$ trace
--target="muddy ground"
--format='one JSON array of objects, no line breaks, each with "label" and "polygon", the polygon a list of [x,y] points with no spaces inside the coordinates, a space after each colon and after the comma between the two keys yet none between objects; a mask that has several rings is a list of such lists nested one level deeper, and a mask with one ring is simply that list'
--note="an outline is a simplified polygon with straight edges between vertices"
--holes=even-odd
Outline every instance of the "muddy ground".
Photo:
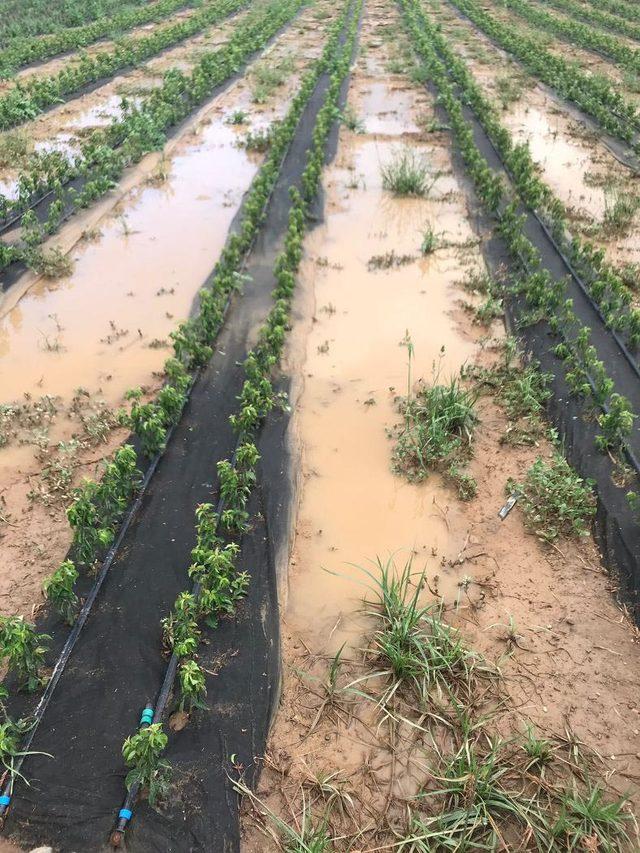
[{"label": "muddy ground", "polygon": [[[395,399],[407,386],[407,350],[399,345],[408,331],[415,349],[412,378],[449,377],[467,363],[490,363],[506,333],[500,321],[484,329],[462,305],[470,299],[459,283],[483,265],[478,243],[488,236],[477,231],[467,184],[454,167],[446,134],[423,132],[434,109],[424,91],[388,70],[391,52],[385,33],[398,19],[392,2],[367,3],[362,28],[362,51],[352,78],[349,100],[365,132],[341,131],[338,160],[325,174],[327,220],[309,237],[288,364],[300,379],[294,404],[303,484],[293,554],[282,594],[284,676],[282,696],[255,802],[246,804],[244,850],[278,849],[276,826],[267,809],[297,829],[311,814],[320,821],[329,801],[341,832],[335,849],[390,850],[406,817],[406,804],[421,786],[419,755],[406,755],[390,746],[388,731],[367,701],[347,697],[327,705],[324,687],[332,657],[342,648],[341,685],[363,677],[369,667],[364,654],[374,623],[362,611],[375,561],[393,560],[400,569],[411,556],[416,575],[424,571],[432,594],[445,602],[447,619],[473,648],[500,664],[506,681],[511,722],[521,730],[528,721],[544,732],[565,736],[571,730],[601,755],[602,771],[614,789],[631,794],[633,810],[638,806],[640,710],[638,696],[640,635],[616,598],[616,581],[606,573],[592,539],[545,546],[526,530],[518,508],[503,521],[498,518],[508,478],[520,479],[537,456],[548,457],[552,447],[544,440],[528,449],[501,444],[507,421],[493,398],[481,398],[471,471],[478,484],[478,497],[464,504],[437,474],[415,486],[392,473],[390,431],[399,420]],[[381,168],[399,147],[409,144],[420,151],[438,177],[428,199],[395,199],[382,188]],[[420,255],[421,235],[428,225],[450,245],[425,258]],[[391,252],[406,262],[385,271],[371,261]]]}]

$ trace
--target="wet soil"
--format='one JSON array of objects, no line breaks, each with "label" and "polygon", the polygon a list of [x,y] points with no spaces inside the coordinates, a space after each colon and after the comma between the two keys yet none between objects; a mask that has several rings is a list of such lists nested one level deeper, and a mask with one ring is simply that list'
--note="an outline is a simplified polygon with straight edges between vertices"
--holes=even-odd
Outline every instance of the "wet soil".
[{"label": "wet soil", "polygon": [[[513,715],[521,726],[529,719],[544,732],[563,734],[566,724],[601,754],[609,783],[618,791],[630,791],[634,809],[638,806],[640,710],[636,686],[640,677],[639,635],[615,599],[615,580],[606,574],[592,539],[543,547],[525,528],[517,508],[502,523],[498,517],[508,477],[520,478],[538,455],[549,456],[550,445],[516,449],[502,444],[505,417],[492,398],[481,397],[471,472],[478,482],[478,498],[462,504],[436,473],[416,486],[391,473],[391,444],[386,431],[399,421],[393,398],[406,389],[406,348],[398,345],[408,330],[416,350],[412,378],[432,378],[433,363],[445,379],[468,361],[491,362],[493,342],[505,336],[500,322],[484,330],[460,304],[469,298],[457,284],[471,268],[482,268],[478,248],[468,238],[478,236],[465,181],[454,173],[447,136],[435,133],[422,136],[416,131],[433,113],[424,93],[385,71],[390,53],[380,32],[396,18],[395,5],[386,0],[366,5],[362,31],[363,50],[352,79],[349,99],[365,129],[364,135],[342,129],[337,163],[325,171],[326,222],[308,238],[288,363],[292,374],[300,377],[294,398],[303,485],[289,575],[281,580],[281,597],[284,677],[282,699],[269,742],[256,807],[246,806],[244,851],[279,850],[273,821],[264,815],[267,809],[293,826],[301,826],[303,803],[319,819],[331,790],[343,837],[335,849],[391,849],[397,841],[389,826],[402,826],[408,799],[420,785],[419,760],[393,752],[376,712],[367,702],[323,705],[323,686],[332,657],[342,648],[341,684],[363,676],[363,649],[372,626],[361,605],[377,558],[401,566],[412,555],[416,573],[425,570],[431,592],[446,603],[447,616],[470,645],[492,660],[502,657]],[[380,169],[396,147],[412,145],[432,168],[444,172],[427,200],[396,199],[382,189]],[[459,247],[440,249],[426,259],[420,256],[421,235],[427,224]],[[372,268],[370,259],[391,251],[414,260],[388,270]],[[511,648],[506,641],[510,619],[517,627],[518,643]]]},{"label": "wet soil", "polygon": [[[324,32],[337,12],[325,1],[306,11],[249,70],[249,74],[201,110],[161,155],[150,155],[123,180],[116,194],[70,222],[54,240],[74,257],[74,271],[69,278],[53,281],[28,274],[0,301],[0,401],[29,407],[5,431],[9,441],[0,448],[0,552],[6,571],[0,573],[0,612],[28,612],[40,601],[40,582],[62,559],[71,540],[64,512],[72,487],[81,477],[99,475],[100,463],[126,436],[126,431],[115,427],[115,413],[129,388],[142,386],[148,393],[159,386],[161,368],[170,351],[169,333],[189,314],[198,291],[215,263],[232,220],[263,156],[241,146],[247,132],[265,127],[283,115],[305,68],[321,52]],[[251,69],[259,63],[277,63],[286,58],[293,59],[287,79],[261,106],[253,103]],[[227,119],[239,109],[248,113],[246,123],[232,126]],[[315,16],[326,13],[320,23]]]}]

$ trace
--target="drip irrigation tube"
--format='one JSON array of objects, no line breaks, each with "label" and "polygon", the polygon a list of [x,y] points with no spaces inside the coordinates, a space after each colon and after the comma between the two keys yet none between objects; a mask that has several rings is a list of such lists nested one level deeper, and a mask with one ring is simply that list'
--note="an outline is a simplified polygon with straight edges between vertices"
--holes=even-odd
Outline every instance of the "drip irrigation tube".
[{"label": "drip irrigation tube", "polygon": [[[34,713],[35,724],[25,737],[21,745],[21,753],[27,752],[33,742],[36,732],[80,634],[118,550],[142,502],[143,497],[174,432],[178,425],[179,421],[168,429],[165,450],[154,457],[146,470],[138,495],[123,520],[117,537],[106,556],[97,579],[86,600],[70,634],[56,663],[51,677]],[[162,715],[176,673],[177,661],[171,660],[155,706],[153,722],[156,714]],[[0,828],[3,828],[12,800],[14,775],[0,788]],[[222,313],[222,318],[216,333],[216,337],[224,327],[233,298],[233,292],[228,294]],[[202,371],[197,368],[186,392],[185,408],[196,382]],[[278,170],[279,175],[295,137],[294,133],[283,151]],[[259,235],[256,233],[247,249],[243,263],[243,269]],[[275,180],[264,205],[264,210],[268,207],[275,191],[277,182]],[[147,721],[151,705],[146,706],[141,723]],[[23,755],[15,765],[16,770],[20,769],[26,755]],[[323,61],[321,56],[317,61],[319,70]],[[241,218],[241,211],[236,219]],[[235,450],[233,456],[235,462]]]}]

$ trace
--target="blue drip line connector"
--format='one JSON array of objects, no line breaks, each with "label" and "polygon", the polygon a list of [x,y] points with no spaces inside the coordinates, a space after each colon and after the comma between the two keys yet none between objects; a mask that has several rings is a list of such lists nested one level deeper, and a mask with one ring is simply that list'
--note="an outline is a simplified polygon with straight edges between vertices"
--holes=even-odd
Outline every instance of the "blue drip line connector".
[{"label": "blue drip line connector", "polygon": [[11,796],[7,795],[2,795],[0,798],[0,828],[2,828],[8,812],[11,801]]},{"label": "blue drip line connector", "polygon": [[154,710],[153,707],[146,706],[142,712],[139,724],[139,728],[145,728],[151,725],[153,721]]}]

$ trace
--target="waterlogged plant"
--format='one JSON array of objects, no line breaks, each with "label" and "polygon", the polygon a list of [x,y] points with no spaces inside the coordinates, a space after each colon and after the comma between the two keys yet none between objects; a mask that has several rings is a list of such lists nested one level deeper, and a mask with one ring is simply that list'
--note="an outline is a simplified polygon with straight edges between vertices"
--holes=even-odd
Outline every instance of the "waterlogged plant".
[{"label": "waterlogged plant", "polygon": [[6,616],[0,618],[0,657],[6,664],[9,670],[16,674],[21,688],[29,692],[33,692],[41,686],[45,680],[40,673],[50,636],[37,633],[34,625],[28,622],[21,616]]},{"label": "waterlogged plant", "polygon": [[72,560],[65,560],[43,583],[43,592],[46,599],[68,624],[72,624],[76,615],[78,604],[78,597],[73,589],[78,577],[78,572]]},{"label": "waterlogged plant", "polygon": [[167,794],[170,782],[171,767],[168,761],[161,757],[167,746],[168,739],[162,728],[162,723],[154,723],[140,730],[125,740],[122,749],[122,753],[127,767],[131,768],[127,774],[125,783],[128,790],[135,784],[139,785],[146,790],[150,805],[155,806],[156,802]]},{"label": "waterlogged plant", "polygon": [[524,482],[515,484],[511,479],[507,484],[507,494],[519,494],[526,525],[543,541],[552,542],[561,537],[577,537],[587,535],[589,531],[589,523],[595,512],[595,499],[590,482],[583,479],[576,474],[561,454],[556,453],[550,463],[538,458],[527,472]]},{"label": "waterlogged plant", "polygon": [[413,149],[407,147],[395,153],[391,161],[381,167],[383,188],[398,196],[411,196],[420,197],[428,195],[439,177],[439,173],[431,173],[427,163],[422,156]]},{"label": "waterlogged plant", "polygon": [[441,383],[435,366],[431,385],[422,383],[414,390],[411,378],[411,363],[413,356],[413,346],[407,335],[402,343],[407,347],[409,357],[408,368],[407,395],[398,401],[398,408],[403,416],[403,422],[392,431],[395,442],[392,457],[393,470],[407,477],[412,482],[418,482],[425,479],[431,470],[445,471],[459,487],[459,496],[466,500],[475,495],[475,487],[471,478],[460,470],[471,455],[471,447],[474,429],[478,419],[475,411],[476,393],[462,386],[460,378],[454,377],[447,383]]}]

